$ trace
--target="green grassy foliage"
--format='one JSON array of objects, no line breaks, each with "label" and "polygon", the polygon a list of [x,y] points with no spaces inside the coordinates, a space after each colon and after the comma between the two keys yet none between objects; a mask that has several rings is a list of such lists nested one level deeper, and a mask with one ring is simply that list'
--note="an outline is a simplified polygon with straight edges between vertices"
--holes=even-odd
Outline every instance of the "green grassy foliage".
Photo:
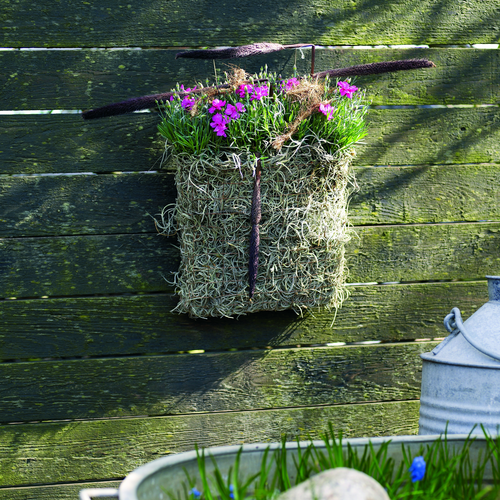
[{"label": "green grassy foliage", "polygon": [[[173,99],[160,105],[161,122],[158,127],[161,134],[177,153],[197,154],[209,150],[249,151],[262,157],[275,154],[281,148],[276,146],[276,139],[289,132],[295,144],[322,144],[325,150],[332,154],[349,147],[365,136],[365,120],[364,93],[357,90],[352,94],[343,95],[337,81],[312,79],[308,77],[284,80],[266,70],[249,77],[242,72],[237,77],[226,74],[227,80],[219,84],[218,88],[197,86],[195,93],[185,94],[183,87],[178,87]],[[229,120],[228,110],[232,106],[238,106],[245,111],[238,112],[239,117]],[[219,136],[212,120],[218,115],[225,121]],[[212,107],[218,102],[226,102],[226,107],[219,110]],[[332,110],[328,114],[320,109],[320,103]]]},{"label": "green grassy foliage", "polygon": [[[370,441],[360,453],[348,443],[346,448],[342,444],[342,433],[337,438],[331,424],[324,438],[325,449],[319,449],[312,442],[304,448],[298,446],[297,455],[293,457],[293,470],[287,462],[286,437],[282,441],[281,446],[271,453],[268,447],[263,456],[259,472],[245,479],[239,476],[241,449],[227,475],[222,475],[214,458],[209,456],[215,466],[213,475],[207,475],[205,452],[197,449],[198,465],[201,482],[187,475],[187,483],[183,484],[184,494],[179,497],[169,491],[165,491],[172,500],[197,498],[201,500],[236,500],[244,498],[251,500],[273,500],[281,493],[325,470],[338,467],[348,467],[368,474],[383,486],[392,500],[414,499],[451,500],[496,500],[500,491],[500,437],[492,437],[483,429],[487,445],[483,454],[473,463],[470,452],[475,439],[471,433],[462,448],[457,450],[448,446],[446,433],[430,445],[422,446],[414,457],[409,448],[402,444],[403,460],[398,463],[388,453],[390,441],[385,442],[376,450]],[[410,467],[417,456],[423,458],[426,464],[425,473],[419,481],[411,478]],[[485,484],[483,477],[486,469],[491,469],[493,484]]]}]

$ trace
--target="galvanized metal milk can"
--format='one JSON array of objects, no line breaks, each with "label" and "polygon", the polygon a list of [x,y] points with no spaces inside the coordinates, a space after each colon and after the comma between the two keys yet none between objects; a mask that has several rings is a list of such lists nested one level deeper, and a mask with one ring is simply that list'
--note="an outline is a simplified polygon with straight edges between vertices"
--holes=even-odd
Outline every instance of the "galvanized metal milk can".
[{"label": "galvanized metal milk can", "polygon": [[482,433],[481,424],[492,434],[498,434],[500,430],[500,276],[487,276],[488,283],[489,301],[463,323],[460,312],[456,306],[443,322],[450,335],[432,351],[421,355],[423,361],[419,434],[441,434],[447,429],[448,434],[469,433],[475,425],[474,433]]}]

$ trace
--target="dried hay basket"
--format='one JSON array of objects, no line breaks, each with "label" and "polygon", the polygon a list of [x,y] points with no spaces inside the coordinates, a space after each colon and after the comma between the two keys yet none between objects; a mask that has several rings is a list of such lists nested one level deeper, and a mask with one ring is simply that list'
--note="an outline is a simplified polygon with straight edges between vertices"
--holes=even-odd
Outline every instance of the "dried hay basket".
[{"label": "dried hay basket", "polygon": [[169,162],[176,172],[177,199],[175,205],[165,207],[159,226],[165,234],[178,233],[181,262],[173,281],[180,299],[174,311],[196,318],[233,317],[252,312],[292,309],[298,313],[314,307],[338,308],[345,297],[346,270],[344,248],[350,237],[347,215],[349,187],[354,184],[349,168],[355,151],[351,149],[331,156],[319,146],[302,145],[297,148],[285,148],[279,153],[262,161],[260,242],[259,261],[255,292],[250,300],[248,289],[249,240],[251,229],[250,217],[255,170],[257,159],[251,153],[208,155],[171,154]]}]

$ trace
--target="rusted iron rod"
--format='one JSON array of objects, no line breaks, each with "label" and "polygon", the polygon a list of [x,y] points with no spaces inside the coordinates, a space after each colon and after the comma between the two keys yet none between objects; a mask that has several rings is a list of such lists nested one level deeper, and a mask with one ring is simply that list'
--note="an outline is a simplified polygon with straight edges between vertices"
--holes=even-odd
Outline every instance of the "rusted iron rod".
[{"label": "rusted iron rod", "polygon": [[255,174],[254,186],[252,199],[251,212],[251,224],[252,226],[250,235],[249,256],[249,264],[248,268],[249,272],[249,296],[252,300],[255,290],[258,268],[260,240],[260,231],[259,226],[261,219],[261,169],[261,160],[258,158]]},{"label": "rusted iron rod", "polygon": [[[345,68],[335,69],[314,73],[315,57],[315,44],[300,44],[284,45],[268,43],[258,43],[234,48],[199,50],[186,51],[178,53],[175,58],[182,57],[205,59],[218,59],[240,57],[245,57],[258,54],[264,54],[290,48],[312,47],[311,62],[311,77],[323,78],[327,76],[334,77],[360,76],[421,68],[428,68],[435,67],[434,63],[425,59],[418,59],[400,60],[351,66]],[[224,90],[231,87],[227,84],[201,89],[197,89],[189,91],[171,92],[150,95],[134,98],[93,109],[84,111],[81,116],[87,120],[109,116],[113,116],[156,107],[158,102],[164,102],[168,100],[175,94],[184,97],[189,94],[198,94],[204,91],[216,89]],[[266,79],[259,79],[258,82],[268,81]]]},{"label": "rusted iron rod", "polygon": [[303,44],[303,43],[288,45],[283,45],[275,43],[257,43],[253,44],[234,47],[212,49],[190,50],[177,53],[175,58],[216,59],[222,59],[239,58],[262,54],[272,53],[286,49],[295,48],[303,48],[311,46],[313,44]]}]

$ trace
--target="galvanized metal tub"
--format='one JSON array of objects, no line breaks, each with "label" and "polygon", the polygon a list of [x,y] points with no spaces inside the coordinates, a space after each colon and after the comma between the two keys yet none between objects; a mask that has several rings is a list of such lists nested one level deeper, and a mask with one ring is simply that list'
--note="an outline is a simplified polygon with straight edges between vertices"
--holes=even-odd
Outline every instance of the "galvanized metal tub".
[{"label": "galvanized metal tub", "polygon": [[[190,451],[157,459],[131,472],[121,484],[118,490],[110,489],[88,489],[80,491],[80,500],[89,500],[93,498],[115,497],[121,500],[167,500],[168,496],[162,488],[168,491],[181,491],[181,485],[186,482],[185,469],[192,478],[199,478],[196,451]],[[205,456],[211,455],[216,459],[217,465],[222,474],[227,474],[230,467],[234,465],[237,453],[242,448],[240,471],[242,477],[247,477],[260,471],[263,454],[268,447],[272,450],[281,447],[279,443],[259,443],[255,444],[228,446],[209,448],[205,450]],[[388,448],[388,457],[393,457],[398,464],[402,459],[402,444],[411,451],[413,456],[417,455],[421,446],[430,445],[441,436],[404,436],[346,439],[341,442],[346,449],[348,444],[361,452],[370,441],[377,451],[384,442],[390,441]],[[477,463],[479,456],[483,456],[487,446],[485,435],[476,437],[469,449],[469,455],[473,464]],[[286,446],[290,478],[295,481],[293,456],[297,457],[298,442],[288,442]],[[467,439],[468,435],[454,435],[447,438],[448,449],[462,449]],[[487,467],[484,473],[485,484],[492,481],[492,471]],[[324,441],[312,441],[319,450],[326,450]],[[206,459],[206,467],[208,474],[213,468],[211,461]],[[303,449],[311,442],[301,442],[299,446]]]},{"label": "galvanized metal tub", "polygon": [[457,307],[445,318],[444,323],[450,335],[432,351],[421,355],[423,359],[419,435],[444,433],[446,429],[449,434],[468,433],[474,428],[473,433],[482,433],[481,424],[492,434],[498,434],[500,426],[500,276],[487,276],[489,300],[466,321],[462,322],[460,311]]}]

